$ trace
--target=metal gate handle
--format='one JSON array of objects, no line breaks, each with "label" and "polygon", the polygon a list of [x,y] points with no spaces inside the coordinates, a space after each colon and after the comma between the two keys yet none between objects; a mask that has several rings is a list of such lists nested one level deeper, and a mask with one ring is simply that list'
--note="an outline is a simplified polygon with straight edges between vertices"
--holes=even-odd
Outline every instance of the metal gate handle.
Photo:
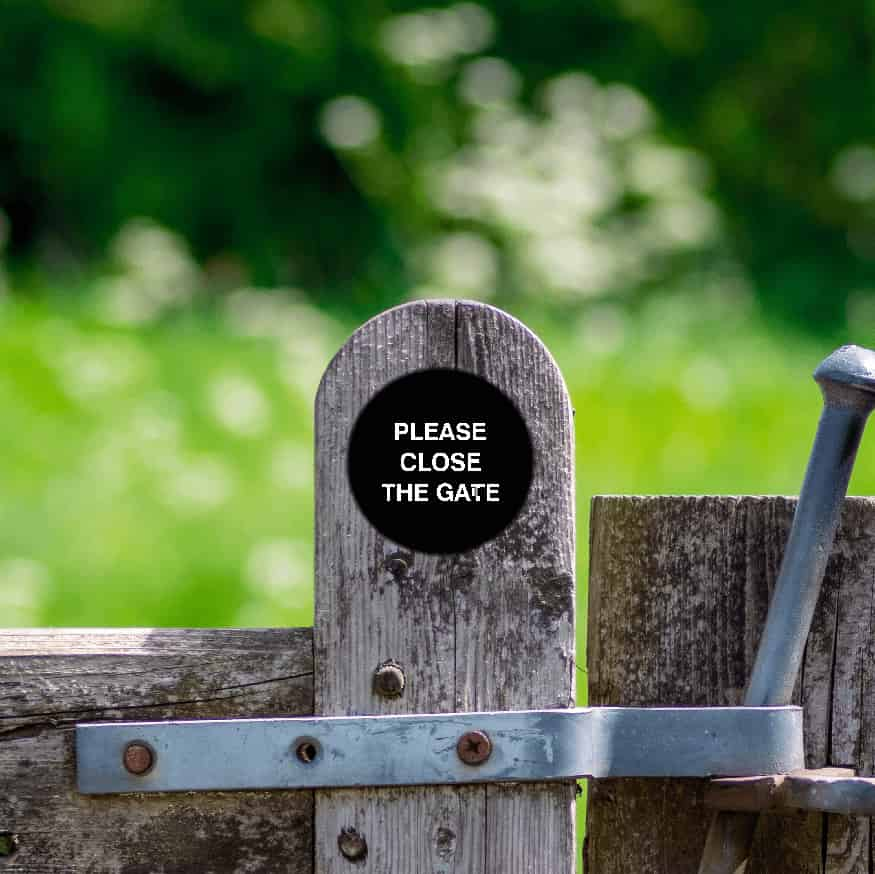
[{"label": "metal gate handle", "polygon": [[[843,346],[824,360],[815,370],[814,377],[822,389],[824,404],[785,552],[743,704],[753,706],[788,704],[791,700],[828,560],[831,552],[849,480],[867,418],[875,406],[875,352],[856,346]],[[754,814],[718,812],[711,824],[698,874],[740,874],[746,867],[758,815]]]}]

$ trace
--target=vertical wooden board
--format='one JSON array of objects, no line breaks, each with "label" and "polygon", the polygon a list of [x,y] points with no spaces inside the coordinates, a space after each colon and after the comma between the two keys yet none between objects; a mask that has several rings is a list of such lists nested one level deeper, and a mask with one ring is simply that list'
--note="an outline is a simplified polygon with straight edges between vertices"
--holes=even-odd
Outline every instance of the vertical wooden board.
[{"label": "vertical wooden board", "polygon": [[[875,578],[875,518],[858,502],[848,502],[842,520],[842,534],[831,557],[835,565],[835,577],[839,582],[836,604],[835,644],[832,675],[830,679],[830,726],[828,761],[854,767],[860,773],[871,775],[871,756],[866,756],[864,722],[871,717],[871,705],[866,707],[864,689],[872,631],[873,585]],[[825,874],[870,874],[870,819],[862,817],[829,816],[826,837]]]},{"label": "vertical wooden board", "polygon": [[[439,556],[416,555],[384,539],[362,515],[351,492],[346,471],[347,444],[353,424],[367,401],[385,385],[403,375],[426,367],[455,365],[453,304],[419,302],[390,310],[364,324],[335,356],[323,377],[316,400],[315,431],[316,475],[316,556],[314,650],[317,667],[316,710],[321,715],[451,711],[454,683],[454,648],[452,628],[451,563]],[[389,658],[410,669],[403,698],[388,701],[372,694],[373,669]],[[407,566],[406,572],[393,574],[388,568],[393,557],[401,557]]]},{"label": "vertical wooden board", "polygon": [[[859,761],[861,773],[868,776],[875,774],[875,633],[871,633],[863,648],[863,667],[860,700],[862,715],[860,736]],[[875,869],[875,831],[869,819],[869,849],[870,871]],[[869,612],[870,629],[875,630],[875,591],[870,597]],[[875,579],[870,578],[870,582],[875,588]]]},{"label": "vertical wooden board", "polygon": [[828,757],[830,761],[857,768],[863,767],[862,730],[863,712],[861,707],[864,669],[871,633],[873,582],[875,578],[875,553],[870,549],[875,542],[875,521],[859,502],[849,502],[843,512],[841,534],[831,556],[832,575],[838,582],[834,655],[831,681],[830,742]]},{"label": "vertical wooden board", "polygon": [[575,870],[574,795],[575,785],[562,782],[537,784],[496,784],[489,787],[487,798],[486,861],[485,868],[476,869],[495,874],[506,872],[514,874],[559,874]]},{"label": "vertical wooden board", "polygon": [[[800,681],[796,685],[793,702],[802,704],[804,710],[805,754],[807,768],[823,768],[830,764],[831,707],[841,575],[834,556],[828,567],[806,645]],[[760,870],[824,872],[827,864],[824,843],[827,827],[827,817],[823,813],[800,813],[789,816],[763,816],[758,824],[753,857],[760,866]],[[778,531],[787,533],[769,539],[776,548],[777,565],[773,565],[768,575],[769,592],[779,570],[785,541],[792,523],[792,513],[796,501],[788,505],[781,503],[785,515],[776,527]],[[836,543],[836,554],[840,551],[844,538],[840,535]]]},{"label": "vertical wooden board", "polygon": [[231,874],[308,874],[312,871],[313,792],[178,793],[110,796],[82,796],[75,789],[74,728],[76,722],[301,715],[312,714],[312,637],[309,629],[158,629],[74,630],[0,630],[0,834],[16,834],[19,848],[12,856],[0,856],[0,871],[8,874]]},{"label": "vertical wooden board", "polygon": [[[385,312],[362,326],[336,355],[323,378],[316,400],[316,601],[315,622],[316,712],[321,715],[378,714],[413,712],[452,712],[455,696],[455,650],[452,588],[454,569],[451,558],[413,553],[384,539],[361,514],[352,495],[346,473],[346,452],[351,429],[361,409],[380,388],[402,375],[428,367],[455,367],[455,304],[451,302],[417,302]],[[426,789],[378,789],[316,793],[315,869],[322,874],[347,874],[351,863],[339,853],[337,840],[343,828],[355,828],[367,841],[368,856],[356,864],[356,870],[378,874],[421,871],[475,872],[481,860],[484,789],[439,787]],[[388,700],[373,694],[372,677],[377,666],[392,658],[405,669],[406,685],[402,698]],[[386,566],[393,557],[402,557],[408,570],[393,575]]]},{"label": "vertical wooden board", "polygon": [[[770,497],[702,497],[603,497],[593,501],[589,633],[590,700],[593,704],[680,705],[739,704],[752,662],[795,507],[793,499]],[[855,764],[869,774],[872,762],[873,723],[865,691],[871,683],[871,636],[875,500],[848,498],[808,644],[802,678],[794,698],[806,704],[806,756],[809,767]],[[587,858],[590,871],[695,872],[709,817],[701,806],[701,782],[611,781],[592,786],[589,800]],[[869,871],[869,822],[810,814],[795,816],[763,816],[747,873]]]},{"label": "vertical wooden board", "polygon": [[[317,809],[317,844],[316,871],[370,871],[392,874],[396,872],[424,872],[428,874],[467,874],[483,870],[484,848],[484,792],[482,788],[462,787],[453,789],[438,787],[433,789],[387,788],[378,790],[332,793],[329,805],[320,797]],[[354,829],[367,840],[368,856],[362,861],[353,863],[340,856],[338,839],[343,829]]]},{"label": "vertical wooden board", "polygon": [[[468,555],[472,571],[465,584],[456,586],[456,618],[457,708],[463,710],[561,708],[575,706],[574,631],[575,588],[574,465],[573,419],[570,403],[562,377],[546,349],[526,327],[497,309],[477,304],[457,304],[457,367],[487,379],[512,399],[528,425],[534,452],[534,474],[528,498],[518,518],[500,535]],[[574,871],[575,783],[561,784],[487,788],[487,874]]]},{"label": "vertical wooden board", "polygon": [[[677,871],[697,870],[696,856],[701,850],[702,840],[690,823],[698,821],[707,823],[709,813],[701,806],[700,781],[684,780],[613,780],[589,781],[587,796],[588,816],[584,855],[584,871],[590,874],[612,874],[616,872],[640,872],[644,874],[673,874]],[[689,859],[685,867],[674,867],[677,859]]]},{"label": "vertical wooden board", "polygon": [[[573,705],[573,524],[572,507],[570,410],[558,372],[537,340],[510,317],[491,308],[459,302],[418,302],[384,313],[360,328],[328,367],[317,400],[316,664],[317,712],[327,714],[429,712]],[[345,455],[351,427],[364,404],[386,383],[410,371],[436,366],[460,368],[482,374],[513,397],[530,426],[537,412],[533,436],[539,461],[532,496],[517,523],[491,545],[457,556],[428,556],[399,548],[372,529],[356,507],[346,479]],[[350,864],[337,850],[340,830],[353,827],[367,840],[368,855],[356,865],[359,870],[392,874],[435,871],[462,874],[523,871],[548,874],[573,868],[573,784],[559,787],[504,788],[495,802],[519,828],[511,847],[492,848],[506,839],[490,817],[485,786],[366,790],[317,794],[316,869],[322,874],[346,872]],[[387,701],[374,696],[371,685],[374,668],[390,658],[404,666],[408,684],[402,698]],[[386,570],[386,560],[401,556],[408,570],[394,576]],[[560,856],[543,848],[550,844],[563,847]],[[560,468],[569,479],[561,483]]]}]

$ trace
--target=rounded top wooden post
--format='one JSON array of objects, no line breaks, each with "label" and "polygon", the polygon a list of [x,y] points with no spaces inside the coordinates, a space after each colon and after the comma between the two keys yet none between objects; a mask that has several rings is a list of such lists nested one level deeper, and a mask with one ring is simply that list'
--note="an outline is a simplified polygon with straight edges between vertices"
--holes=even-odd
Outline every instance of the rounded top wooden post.
[{"label": "rounded top wooden post", "polygon": [[[328,715],[570,707],[575,703],[574,638],[574,494],[572,410],[562,376],[543,344],[520,322],[496,308],[475,301],[417,301],[384,312],[360,327],[333,358],[319,387],[316,402],[316,590],[315,647],[316,713]],[[385,539],[364,517],[353,498],[347,476],[346,455],[351,431],[364,405],[386,384],[411,372],[430,368],[458,369],[482,377],[510,398],[524,417],[533,445],[533,477],[526,501],[516,518],[496,537],[466,552],[448,555],[418,553]],[[488,871],[573,871],[574,862],[574,784],[545,787],[434,788],[317,795],[317,871],[346,871],[335,842],[341,829],[354,826],[369,844],[363,870],[387,872],[385,860],[393,857],[398,871],[445,870],[482,874],[485,852]],[[403,676],[403,692],[388,696],[380,694],[379,671],[389,663]],[[487,819],[485,806],[504,805],[501,817]],[[392,829],[399,819],[412,825],[399,830]]]}]

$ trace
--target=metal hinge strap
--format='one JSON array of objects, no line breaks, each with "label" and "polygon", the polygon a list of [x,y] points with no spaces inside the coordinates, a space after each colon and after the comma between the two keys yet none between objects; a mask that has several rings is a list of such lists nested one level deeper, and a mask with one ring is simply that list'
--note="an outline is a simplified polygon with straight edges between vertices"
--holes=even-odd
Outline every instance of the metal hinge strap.
[{"label": "metal hinge strap", "polygon": [[[792,707],[641,708],[609,707],[555,710],[414,715],[214,720],[79,724],[76,729],[78,791],[88,794],[203,790],[296,789],[557,780],[635,776],[686,777],[725,775],[742,776],[793,771],[804,766],[801,708]],[[469,741],[476,747],[469,756],[459,744]]]}]

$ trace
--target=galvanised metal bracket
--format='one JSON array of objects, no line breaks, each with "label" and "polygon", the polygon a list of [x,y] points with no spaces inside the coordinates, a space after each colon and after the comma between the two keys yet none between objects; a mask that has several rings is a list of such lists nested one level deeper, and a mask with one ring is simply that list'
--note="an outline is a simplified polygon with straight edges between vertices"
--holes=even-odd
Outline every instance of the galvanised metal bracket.
[{"label": "galvanised metal bracket", "polygon": [[611,707],[553,710],[422,715],[251,719],[81,724],[76,726],[77,786],[84,794],[208,790],[296,789],[559,780],[580,778],[749,776],[792,771],[804,767],[802,712],[799,707],[652,708]]}]

